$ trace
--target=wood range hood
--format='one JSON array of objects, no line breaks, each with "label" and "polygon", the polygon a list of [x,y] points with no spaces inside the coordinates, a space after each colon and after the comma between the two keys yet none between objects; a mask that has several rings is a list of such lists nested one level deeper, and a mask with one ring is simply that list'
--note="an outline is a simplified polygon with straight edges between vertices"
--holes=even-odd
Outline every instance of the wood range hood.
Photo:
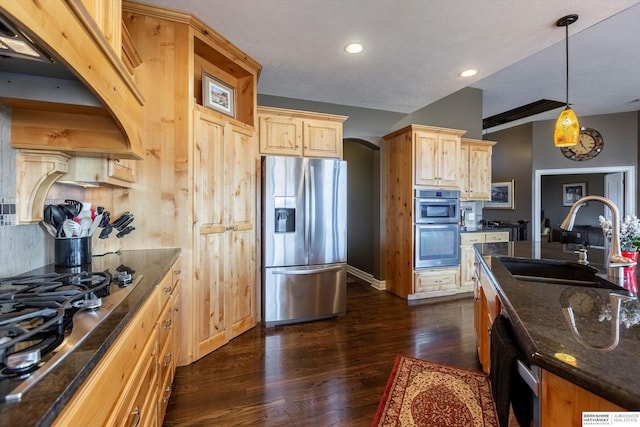
[{"label": "wood range hood", "polygon": [[[110,41],[81,0],[50,0],[37,2],[29,1],[0,0],[0,14],[39,48],[54,58],[58,69],[66,69],[70,78],[49,77],[37,71],[46,69],[48,64],[24,59],[0,58],[0,103],[11,106],[11,146],[20,149],[57,151],[70,155],[125,159],[141,159],[141,128],[144,99],[133,78],[131,63],[126,60],[129,44],[124,40],[127,30],[120,27]],[[122,27],[120,2],[112,2],[110,19]],[[26,64],[25,73],[15,72],[10,68],[21,62]]]}]

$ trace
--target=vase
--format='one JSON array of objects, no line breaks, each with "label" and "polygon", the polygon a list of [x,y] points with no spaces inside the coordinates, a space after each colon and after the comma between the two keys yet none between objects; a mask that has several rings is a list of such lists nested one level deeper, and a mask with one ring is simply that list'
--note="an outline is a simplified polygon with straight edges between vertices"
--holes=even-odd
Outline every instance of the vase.
[{"label": "vase", "polygon": [[621,255],[624,257],[631,259],[634,263],[632,266],[626,267],[624,268],[624,272],[631,272],[635,271],[637,260],[638,262],[638,258],[639,252],[637,251],[630,252],[628,251],[621,251]]}]

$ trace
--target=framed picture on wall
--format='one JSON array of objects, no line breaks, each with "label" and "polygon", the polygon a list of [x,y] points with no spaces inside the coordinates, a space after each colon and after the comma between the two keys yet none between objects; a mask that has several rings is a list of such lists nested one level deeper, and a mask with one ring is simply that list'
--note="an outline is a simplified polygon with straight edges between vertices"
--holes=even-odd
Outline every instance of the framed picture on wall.
[{"label": "framed picture on wall", "polygon": [[235,117],[235,91],[232,87],[217,79],[203,71],[202,76],[203,104],[204,106],[221,112],[232,117]]},{"label": "framed picture on wall", "polygon": [[484,207],[492,209],[514,209],[514,180],[503,182],[491,183],[491,201],[484,201]]},{"label": "framed picture on wall", "polygon": [[587,185],[585,181],[580,183],[570,183],[562,184],[562,188],[563,206],[571,206],[577,201],[581,198],[587,195]]}]

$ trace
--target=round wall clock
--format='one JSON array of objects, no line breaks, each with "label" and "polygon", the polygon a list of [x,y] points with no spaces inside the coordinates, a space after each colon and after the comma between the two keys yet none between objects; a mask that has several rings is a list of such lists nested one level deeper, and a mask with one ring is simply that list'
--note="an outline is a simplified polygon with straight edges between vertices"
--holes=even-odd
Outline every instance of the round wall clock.
[{"label": "round wall clock", "polygon": [[569,159],[576,161],[584,161],[589,160],[597,156],[604,149],[604,141],[601,134],[595,129],[582,127],[580,134],[580,138],[578,144],[568,147],[561,148],[562,154]]}]

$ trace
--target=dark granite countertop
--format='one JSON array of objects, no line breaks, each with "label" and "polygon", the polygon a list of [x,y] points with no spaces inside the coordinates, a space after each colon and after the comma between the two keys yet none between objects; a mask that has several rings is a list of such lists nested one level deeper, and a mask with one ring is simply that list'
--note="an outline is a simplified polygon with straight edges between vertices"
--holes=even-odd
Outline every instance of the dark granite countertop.
[{"label": "dark granite countertop", "polygon": [[[527,363],[536,365],[586,389],[628,410],[640,410],[640,364],[636,364],[640,351],[640,301],[626,298],[621,304],[622,317],[619,326],[619,342],[615,345],[615,327],[605,315],[613,294],[630,295],[624,288],[619,291],[596,288],[516,280],[497,257],[504,256],[541,259],[577,261],[578,257],[575,251],[579,246],[570,244],[522,241],[504,243],[476,244],[475,249],[484,257],[483,261],[490,269],[503,303],[503,310],[511,322],[517,341],[529,359]],[[588,291],[582,310],[574,308],[575,322],[580,338],[574,333],[561,302],[577,292],[582,296]],[[599,269],[598,275],[607,278],[604,266],[604,250],[588,248],[589,264]],[[638,281],[639,268],[621,284],[628,287],[630,281]]]},{"label": "dark granite countertop", "polygon": [[[123,251],[117,254],[110,254],[92,259],[92,271],[103,271],[107,269],[113,273],[120,264],[133,268],[137,275],[143,275],[142,279],[118,307],[74,350],[51,372],[45,376],[31,389],[25,393],[20,401],[0,403],[0,426],[49,426],[79,388],[125,327],[181,253],[179,249],[154,249]],[[54,271],[54,265],[49,265],[27,273],[38,274]],[[96,404],[100,404],[100,398],[96,396]]]}]

